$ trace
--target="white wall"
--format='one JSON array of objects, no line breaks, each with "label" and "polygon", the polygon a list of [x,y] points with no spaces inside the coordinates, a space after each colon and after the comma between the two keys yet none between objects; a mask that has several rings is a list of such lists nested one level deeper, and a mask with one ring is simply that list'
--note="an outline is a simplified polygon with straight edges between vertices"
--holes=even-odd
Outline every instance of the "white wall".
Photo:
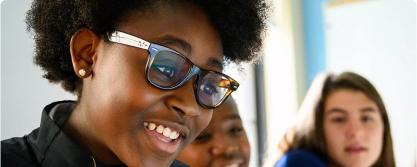
[{"label": "white wall", "polygon": [[274,0],[274,9],[268,30],[268,35],[265,41],[264,52],[264,68],[265,102],[267,134],[267,153],[264,159],[264,166],[272,166],[276,163],[278,151],[278,144],[284,134],[293,123],[295,115],[299,106],[304,98],[306,91],[306,71],[304,47],[304,38],[302,21],[302,0]]},{"label": "white wall", "polygon": [[295,73],[295,57],[293,56],[291,43],[285,37],[286,33],[278,27],[270,26],[269,33],[265,47],[264,65],[265,85],[265,96],[266,110],[267,142],[268,152],[266,165],[271,165],[274,161],[277,153],[278,143],[292,123],[294,115],[298,109],[297,93]]},{"label": "white wall", "polygon": [[[233,78],[238,81],[240,85],[238,91],[231,93],[238,107],[239,111],[245,130],[246,131],[251,148],[250,167],[256,167],[258,163],[258,151],[257,128],[256,105],[256,96],[255,92],[254,71],[254,66],[248,64],[238,67],[234,64],[230,64],[227,68],[226,66],[224,73],[225,73]],[[238,68],[243,68],[243,72],[239,72]]]},{"label": "white wall", "polygon": [[22,136],[29,133],[40,125],[40,120],[43,107],[52,102],[62,100],[74,100],[77,98],[71,94],[66,92],[58,85],[53,85],[49,83],[47,79],[42,78],[43,73],[40,69],[32,63],[32,59],[34,51],[34,41],[26,31],[25,14],[31,5],[31,0],[6,0],[1,3],[1,140],[13,137]]},{"label": "white wall", "polygon": [[410,167],[415,165],[416,145],[416,4],[411,0],[380,0],[378,1],[366,1],[333,6],[327,6],[325,10],[325,26],[327,61],[327,70],[333,71],[339,73],[346,70],[355,72],[365,77],[374,85],[381,95],[387,109],[390,121],[392,135],[394,143],[394,152],[397,166],[402,167]]}]

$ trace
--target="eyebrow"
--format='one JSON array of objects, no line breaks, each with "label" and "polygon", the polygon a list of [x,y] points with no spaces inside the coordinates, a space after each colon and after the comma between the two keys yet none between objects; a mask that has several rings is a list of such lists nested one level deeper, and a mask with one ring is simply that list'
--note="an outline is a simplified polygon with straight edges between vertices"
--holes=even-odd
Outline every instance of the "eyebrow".
[{"label": "eyebrow", "polygon": [[330,110],[326,115],[329,115],[333,113],[341,113],[345,114],[348,113],[344,110],[339,108],[334,108]]},{"label": "eyebrow", "polygon": [[214,58],[210,58],[208,62],[207,63],[208,66],[211,66],[217,68],[222,72],[223,70],[223,63],[220,61]]},{"label": "eyebrow", "polygon": [[[165,36],[160,38],[156,38],[155,41],[157,43],[164,46],[169,45],[171,45],[179,48],[184,51],[189,55],[191,55],[192,49],[191,44],[184,40],[180,38],[171,35],[167,35]],[[209,58],[208,63],[207,61],[206,65],[214,67],[220,70],[221,71],[223,71],[223,63],[220,61],[214,58]]]},{"label": "eyebrow", "polygon": [[375,109],[371,107],[369,107],[361,109],[361,112],[376,112],[376,110]]},{"label": "eyebrow", "polygon": [[156,43],[163,45],[170,45],[175,46],[186,52],[189,56],[192,50],[191,44],[182,39],[169,35],[166,35],[166,36],[159,38],[155,39]]},{"label": "eyebrow", "polygon": [[[332,113],[341,113],[345,114],[348,113],[344,110],[339,108],[334,108],[330,110],[326,115],[328,115]],[[375,109],[371,107],[366,107],[368,108],[364,108],[359,111],[361,112],[376,112],[376,111]]]},{"label": "eyebrow", "polygon": [[230,120],[238,119],[241,120],[241,119],[240,115],[236,114],[234,114],[230,116],[225,119]]}]

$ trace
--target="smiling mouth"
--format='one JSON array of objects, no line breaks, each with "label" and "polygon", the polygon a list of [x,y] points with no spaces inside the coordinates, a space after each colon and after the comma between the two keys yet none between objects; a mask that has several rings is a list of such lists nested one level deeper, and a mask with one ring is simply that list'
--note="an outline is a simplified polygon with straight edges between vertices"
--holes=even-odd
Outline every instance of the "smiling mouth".
[{"label": "smiling mouth", "polygon": [[163,135],[156,137],[160,140],[167,143],[173,142],[179,138],[180,134],[176,131],[172,130],[172,128],[164,126],[165,125],[158,125],[154,123],[152,123],[144,122],[144,125],[148,130],[157,132],[158,133]]},{"label": "smiling mouth", "polygon": [[223,159],[218,159],[213,161],[209,166],[214,167],[238,167],[247,166],[246,163],[246,161],[244,157],[240,157],[239,155],[235,154],[234,157],[228,157],[233,159],[227,159],[229,160]]},{"label": "smiling mouth", "polygon": [[225,167],[239,167],[239,164],[237,163],[233,163],[235,164],[226,165]]},{"label": "smiling mouth", "polygon": [[355,154],[363,152],[367,150],[365,147],[359,146],[348,146],[350,147],[346,147],[344,151],[346,152]]}]

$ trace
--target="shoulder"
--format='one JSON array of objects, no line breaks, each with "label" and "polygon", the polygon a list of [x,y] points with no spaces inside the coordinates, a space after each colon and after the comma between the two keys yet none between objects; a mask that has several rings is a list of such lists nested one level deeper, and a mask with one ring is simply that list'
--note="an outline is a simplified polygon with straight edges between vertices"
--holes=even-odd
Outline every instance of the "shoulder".
[{"label": "shoulder", "polygon": [[171,167],[189,167],[189,166],[175,159],[174,160],[170,166]]},{"label": "shoulder", "polygon": [[326,164],[317,156],[313,153],[309,151],[303,150],[293,150],[295,151],[290,151],[283,155],[278,161],[275,165],[274,167],[292,167],[305,166],[322,167],[326,167]]},{"label": "shoulder", "polygon": [[25,137],[20,137],[22,138],[13,138],[1,141],[1,166],[5,166],[24,167],[34,167],[33,163],[31,161],[31,157],[27,147],[29,147],[25,141]]}]

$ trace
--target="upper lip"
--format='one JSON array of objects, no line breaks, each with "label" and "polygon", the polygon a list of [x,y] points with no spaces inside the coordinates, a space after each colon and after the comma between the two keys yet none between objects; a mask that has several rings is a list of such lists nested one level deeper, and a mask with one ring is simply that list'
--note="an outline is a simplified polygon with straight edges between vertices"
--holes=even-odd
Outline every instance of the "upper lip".
[{"label": "upper lip", "polygon": [[171,129],[177,132],[184,138],[185,138],[189,135],[190,131],[189,131],[188,127],[181,123],[175,122],[165,121],[157,120],[159,121],[154,121],[150,120],[152,121],[144,121],[150,123],[155,123],[157,125],[162,125]]}]

